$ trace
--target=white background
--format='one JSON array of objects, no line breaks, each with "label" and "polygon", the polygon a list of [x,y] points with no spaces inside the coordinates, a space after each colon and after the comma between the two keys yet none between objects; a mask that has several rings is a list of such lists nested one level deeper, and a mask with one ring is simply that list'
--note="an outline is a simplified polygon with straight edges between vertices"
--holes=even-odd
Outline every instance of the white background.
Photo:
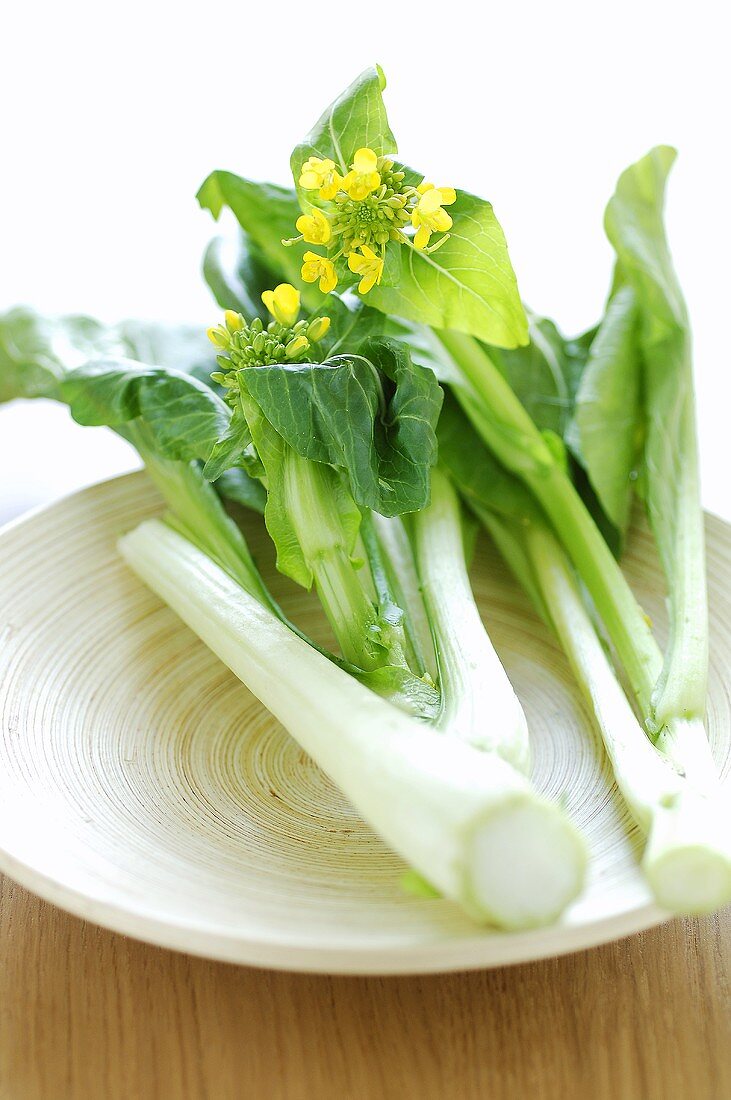
[{"label": "white background", "polygon": [[[704,496],[707,507],[730,515],[728,399],[731,202],[728,41],[719,0],[683,4],[644,2],[466,4],[344,2],[167,4],[156,0],[120,4],[67,2],[14,4],[3,15],[0,100],[3,170],[0,174],[0,311],[21,301],[47,311],[84,311],[111,320],[130,315],[210,323],[217,313],[199,277],[200,255],[214,225],[193,201],[198,185],[213,167],[288,183],[288,152],[330,100],[364,67],[379,60],[388,74],[387,104],[403,157],[440,183],[464,186],[490,198],[505,229],[524,298],[571,333],[593,322],[602,308],[612,261],[601,228],[603,207],[622,168],[657,142],[675,143],[682,153],[671,182],[668,217],[671,242],[694,322]],[[57,406],[15,404],[0,410],[0,519],[75,486],[126,467],[133,461],[122,443],[102,429],[78,429]]]}]

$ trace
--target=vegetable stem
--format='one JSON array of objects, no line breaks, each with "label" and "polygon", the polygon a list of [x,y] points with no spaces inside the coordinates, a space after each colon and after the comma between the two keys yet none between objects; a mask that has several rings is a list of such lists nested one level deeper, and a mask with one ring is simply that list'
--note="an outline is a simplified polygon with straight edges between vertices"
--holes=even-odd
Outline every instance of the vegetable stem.
[{"label": "vegetable stem", "polygon": [[286,447],[284,483],[287,511],[305,560],[312,573],[320,602],[335,634],[344,659],[367,671],[387,662],[406,666],[403,656],[395,646],[395,660],[388,661],[381,643],[377,611],[366,593],[352,560],[348,537],[333,499],[332,471],[327,467],[304,458],[290,447]]},{"label": "vegetable stem", "polygon": [[686,730],[683,746],[687,768],[680,771],[675,760],[650,742],[638,722],[616,676],[586,608],[566,555],[548,527],[533,522],[526,532],[526,546],[551,619],[580,686],[592,708],[613,767],[618,786],[636,821],[649,837],[642,865],[658,903],[675,913],[707,913],[731,901],[731,821],[713,766],[704,729]]},{"label": "vegetable stem", "polygon": [[158,520],[147,521],[119,542],[121,553],[134,570],[239,677],[327,773],[380,835],[441,893],[461,904],[474,919],[514,930],[553,922],[580,891],[585,871],[585,853],[581,839],[559,809],[533,792],[524,776],[495,753],[483,752],[427,727],[379,698],[304,642],[188,540]]},{"label": "vegetable stem", "polygon": [[[675,717],[690,719],[704,717],[707,688],[708,652],[708,617],[705,566],[705,543],[702,511],[699,494],[699,477],[693,394],[689,387],[684,401],[678,433],[680,438],[674,444],[681,458],[676,465],[677,476],[675,488],[676,503],[672,544],[674,559],[669,596],[671,607],[669,640],[663,669],[653,693],[655,719],[659,729]],[[650,520],[653,525],[656,518],[650,507]],[[662,524],[663,518],[658,516],[656,524]]]},{"label": "vegetable stem", "polygon": [[527,725],[523,711],[497,654],[484,627],[473,596],[465,563],[461,513],[458,497],[446,476],[436,468],[432,473],[430,505],[412,517],[417,563],[437,654],[442,704],[437,726],[482,749],[496,752],[524,773],[529,772],[530,758]]},{"label": "vegetable stem", "polygon": [[[412,557],[411,570],[415,573],[411,551],[400,517],[386,518],[365,510],[361,523],[360,534],[369,565],[382,622],[388,629],[403,656],[404,662],[416,676],[423,676],[427,670],[422,639],[418,631],[422,620],[426,618],[420,592],[411,590],[408,602],[400,578],[408,569],[408,555]],[[411,576],[404,576],[405,584],[413,583]],[[412,613],[416,614],[419,627],[412,622]]]},{"label": "vegetable stem", "polygon": [[144,462],[146,470],[165,500],[170,511],[170,520],[183,534],[208,554],[253,596],[281,616],[281,612],[260,575],[241,530],[226,512],[213,486],[203,476],[197,464],[193,462],[180,462],[156,456],[146,443],[143,430],[132,422],[119,432],[135,446]]},{"label": "vegetable stem", "polygon": [[649,623],[604,539],[565,471],[557,462],[541,434],[485,350],[472,338],[456,332],[440,332],[440,338],[463,372],[469,387],[455,386],[455,394],[483,440],[505,466],[524,480],[545,510],[586,585],[616,649],[649,728],[654,728],[652,695],[662,668],[662,655],[654,639]]}]

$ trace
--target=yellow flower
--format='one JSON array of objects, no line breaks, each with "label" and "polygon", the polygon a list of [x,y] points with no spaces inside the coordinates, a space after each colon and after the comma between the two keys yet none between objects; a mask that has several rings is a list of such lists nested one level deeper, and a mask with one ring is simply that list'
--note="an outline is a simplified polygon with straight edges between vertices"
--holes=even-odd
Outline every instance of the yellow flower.
[{"label": "yellow flower", "polygon": [[369,293],[373,286],[380,283],[384,265],[384,259],[380,257],[367,245],[360,245],[361,256],[355,251],[348,256],[348,266],[352,272],[361,276],[361,280],[358,288],[361,294]]},{"label": "yellow flower", "polygon": [[290,284],[284,283],[277,286],[274,291],[269,290],[262,293],[261,298],[267,309],[277,322],[283,325],[292,325],[296,321],[300,311],[300,293]]},{"label": "yellow flower", "polygon": [[296,228],[302,234],[305,241],[311,244],[326,244],[330,241],[332,234],[330,223],[323,213],[318,208],[313,208],[311,214],[303,214],[296,220]]},{"label": "yellow flower", "polygon": [[442,207],[453,204],[456,200],[456,191],[452,188],[437,188],[429,183],[423,183],[418,189],[421,196],[412,214],[412,224],[417,231],[414,240],[414,246],[418,249],[425,249],[433,232],[445,233],[450,229],[453,223],[449,214]]},{"label": "yellow flower", "polygon": [[304,254],[301,275],[304,282],[313,283],[319,280],[319,288],[324,293],[330,293],[337,284],[337,277],[333,263],[327,258],[309,251]]},{"label": "yellow flower", "polygon": [[379,187],[381,182],[381,177],[377,169],[378,157],[370,148],[361,148],[355,154],[352,169],[345,177],[342,182],[342,186],[352,200],[360,201],[364,199]]},{"label": "yellow flower", "polygon": [[342,178],[336,168],[335,164],[332,160],[310,157],[302,167],[299,181],[299,185],[306,190],[318,190],[320,198],[324,200],[332,200],[342,184]]}]

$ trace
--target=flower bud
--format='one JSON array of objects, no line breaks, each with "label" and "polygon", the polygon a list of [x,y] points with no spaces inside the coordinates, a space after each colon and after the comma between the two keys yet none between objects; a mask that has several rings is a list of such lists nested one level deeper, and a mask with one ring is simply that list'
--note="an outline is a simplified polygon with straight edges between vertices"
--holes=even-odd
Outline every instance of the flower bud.
[{"label": "flower bud", "polygon": [[244,328],[245,324],[244,318],[238,313],[232,310],[226,310],[224,316],[225,324],[228,332],[232,334]]},{"label": "flower bud", "polygon": [[285,350],[286,358],[291,360],[295,358],[309,347],[309,340],[304,336],[300,335],[293,338],[287,345]]},{"label": "flower bud", "polygon": [[221,325],[212,327],[207,330],[207,334],[210,341],[217,347],[224,349],[228,349],[230,345],[230,333]]},{"label": "flower bud", "polygon": [[331,320],[328,316],[321,316],[313,319],[309,324],[307,328],[307,337],[310,342],[315,343],[319,342],[326,334],[330,328]]}]

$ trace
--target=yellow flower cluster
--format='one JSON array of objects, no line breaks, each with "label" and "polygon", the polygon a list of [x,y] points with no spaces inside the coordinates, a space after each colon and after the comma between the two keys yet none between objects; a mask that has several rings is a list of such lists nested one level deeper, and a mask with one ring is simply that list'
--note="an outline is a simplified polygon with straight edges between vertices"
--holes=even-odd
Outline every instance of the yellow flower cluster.
[{"label": "yellow flower cluster", "polygon": [[[334,263],[342,256],[346,259],[350,271],[360,276],[359,291],[364,295],[382,280],[387,245],[390,240],[422,251],[433,251],[444,243],[453,224],[451,216],[444,208],[453,204],[457,197],[454,189],[425,182],[416,188],[404,183],[405,174],[395,169],[393,162],[365,147],[356,151],[349,171],[343,177],[332,159],[311,156],[302,167],[299,182],[300,188],[317,193],[325,208],[313,206],[310,213],[303,214],[295,221],[299,237],[282,243],[293,244],[301,240],[310,245],[325,247],[326,256],[309,250],[304,254],[301,276],[306,283],[318,283],[322,293],[332,292],[339,281]],[[442,234],[435,244],[430,244],[432,234]]]},{"label": "yellow flower cluster", "polygon": [[312,346],[324,338],[330,327],[330,318],[326,316],[298,319],[301,308],[301,297],[299,291],[289,283],[282,283],[273,290],[264,291],[261,296],[263,303],[273,319],[266,325],[259,316],[249,322],[240,314],[232,310],[225,310],[223,323],[208,329],[208,337],[219,352],[217,359],[223,370],[212,374],[213,380],[226,387],[230,395],[237,387],[236,372],[243,368],[302,361],[310,352]]}]

